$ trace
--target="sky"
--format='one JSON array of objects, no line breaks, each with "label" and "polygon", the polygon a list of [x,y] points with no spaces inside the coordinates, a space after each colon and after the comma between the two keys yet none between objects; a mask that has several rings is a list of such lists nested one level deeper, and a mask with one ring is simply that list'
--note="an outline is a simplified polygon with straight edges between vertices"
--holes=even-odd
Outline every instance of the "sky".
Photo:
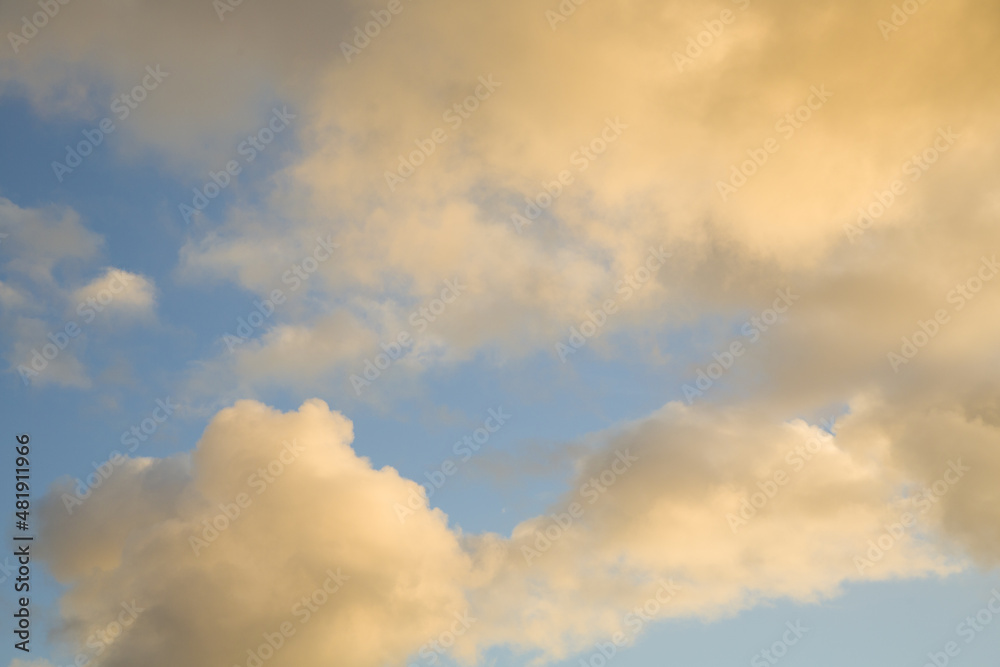
[{"label": "sky", "polygon": [[[0,412],[6,444],[0,496],[11,508],[0,565],[0,600],[7,623],[0,658],[7,667],[615,666],[994,666],[1000,653],[1000,119],[1000,5],[987,2],[588,0],[456,4],[435,1],[6,0],[0,6]],[[30,438],[30,529],[15,528],[17,437]],[[15,537],[31,534],[30,590],[17,592]],[[30,643],[13,633],[20,608],[30,610]]]}]

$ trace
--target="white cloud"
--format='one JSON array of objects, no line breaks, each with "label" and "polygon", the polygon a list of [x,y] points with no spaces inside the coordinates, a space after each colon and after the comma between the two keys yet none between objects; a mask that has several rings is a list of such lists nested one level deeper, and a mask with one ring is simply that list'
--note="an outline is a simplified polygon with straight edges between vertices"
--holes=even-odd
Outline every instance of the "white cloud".
[{"label": "white cloud", "polygon": [[0,280],[0,304],[6,309],[11,310],[19,307],[25,305],[27,299],[25,293],[14,287]]},{"label": "white cloud", "polygon": [[42,320],[24,317],[16,317],[9,332],[12,342],[7,354],[7,358],[11,365],[11,370],[19,375],[20,379],[27,385],[43,386],[47,384],[82,389],[90,388],[91,382],[77,354],[78,345],[70,346],[71,338],[60,328],[51,328]]},{"label": "white cloud", "polygon": [[7,233],[8,237],[3,239],[4,267],[6,271],[24,276],[36,283],[47,286],[53,284],[52,269],[59,263],[74,260],[81,262],[94,259],[103,244],[102,238],[84,227],[75,211],[64,207],[22,208],[4,198],[0,198],[0,231]]},{"label": "white cloud", "polygon": [[97,277],[89,283],[74,290],[72,297],[76,304],[76,312],[89,309],[98,312],[108,311],[109,313],[141,318],[151,316],[155,308],[156,291],[152,280],[141,275],[118,269],[106,268],[103,274]]},{"label": "white cloud", "polygon": [[0,319],[4,324],[4,356],[13,371],[27,384],[88,388],[91,383],[80,357],[89,343],[88,334],[92,326],[113,325],[119,328],[130,322],[150,321],[155,311],[156,290],[151,278],[110,267],[89,282],[79,286],[78,277],[92,265],[103,249],[103,238],[85,227],[74,210],[62,207],[22,208],[0,197],[0,226],[9,231],[3,241],[5,279],[0,282]]}]

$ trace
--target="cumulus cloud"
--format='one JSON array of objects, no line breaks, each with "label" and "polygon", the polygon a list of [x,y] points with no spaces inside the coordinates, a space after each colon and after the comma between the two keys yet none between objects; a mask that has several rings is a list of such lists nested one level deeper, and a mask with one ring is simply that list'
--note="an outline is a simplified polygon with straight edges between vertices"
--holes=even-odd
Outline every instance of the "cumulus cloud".
[{"label": "cumulus cloud", "polygon": [[[490,583],[470,595],[487,620],[482,626],[485,644],[509,643],[527,652],[540,650],[543,661],[564,658],[618,632],[635,638],[634,624],[642,617],[629,613],[651,599],[662,582],[672,582],[681,592],[658,612],[658,618],[719,618],[779,597],[809,604],[838,595],[844,583],[950,573],[963,567],[962,551],[939,537],[948,509],[927,509],[913,490],[921,476],[930,485],[949,469],[949,460],[968,457],[940,451],[923,461],[928,467],[919,478],[897,467],[884,441],[897,445],[886,428],[864,428],[864,419],[852,413],[836,422],[836,435],[797,419],[783,423],[749,410],[692,408],[673,402],[649,417],[597,437],[600,446],[581,462],[570,491],[546,514],[520,523],[509,538],[507,556],[488,567]],[[981,474],[965,473],[942,497],[949,503],[964,493],[992,493]],[[982,529],[997,517],[979,516],[975,523]],[[916,520],[903,530],[895,528],[909,514]],[[880,539],[885,550],[871,551]]]},{"label": "cumulus cloud", "polygon": [[[143,608],[133,630],[121,634],[98,661],[101,666],[241,663],[287,620],[296,631],[270,663],[372,665],[402,661],[444,635],[454,657],[467,662],[491,647],[506,645],[541,662],[568,657],[594,641],[633,627],[628,614],[665,586],[681,591],[656,616],[718,618],[775,598],[812,602],[836,595],[845,582],[945,574],[965,566],[965,553],[993,563],[999,558],[993,480],[1000,462],[982,454],[981,439],[996,438],[995,428],[950,417],[912,427],[931,443],[918,448],[895,424],[879,420],[875,399],[859,399],[830,432],[800,420],[781,422],[753,410],[693,408],[673,403],[642,420],[589,438],[593,450],[578,460],[572,487],[546,514],[522,521],[509,536],[461,533],[420,497],[420,486],[387,467],[377,470],[353,452],[351,423],[320,400],[309,400],[296,412],[284,413],[247,400],[216,414],[193,452],[172,458],[128,460],[81,504],[65,502],[74,489],[69,481],[54,488],[43,503],[43,558],[69,589],[63,600],[61,639],[76,646],[112,621],[124,602]],[[323,586],[332,573],[346,575],[342,585],[307,615],[296,604]],[[957,450],[929,445],[964,432],[968,445]],[[470,619],[454,643],[455,614]],[[394,627],[391,639],[379,629]]]},{"label": "cumulus cloud", "polygon": [[[255,402],[241,402],[215,416],[190,458],[136,460],[120,468],[70,515],[60,495],[73,492],[71,483],[54,490],[45,505],[44,556],[57,577],[72,587],[63,600],[65,623],[60,636],[72,646],[84,646],[83,640],[115,619],[123,601],[143,608],[135,623],[97,659],[102,666],[246,664],[249,649],[254,651],[287,621],[296,630],[269,665],[322,664],[378,665],[397,662],[449,627],[467,609],[462,585],[471,563],[438,510],[421,509],[403,525],[395,515],[393,502],[404,502],[418,484],[401,478],[392,468],[375,469],[351,450],[352,424],[315,399],[286,415]],[[331,571],[345,578],[338,591],[314,598],[324,603],[300,604],[325,585]]]}]

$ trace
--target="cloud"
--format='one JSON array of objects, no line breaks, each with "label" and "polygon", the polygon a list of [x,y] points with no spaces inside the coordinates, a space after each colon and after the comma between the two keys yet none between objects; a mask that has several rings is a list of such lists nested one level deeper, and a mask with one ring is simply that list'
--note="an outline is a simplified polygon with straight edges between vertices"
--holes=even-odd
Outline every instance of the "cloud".
[{"label": "cloud", "polygon": [[69,339],[65,332],[49,328],[44,321],[35,318],[19,317],[13,320],[13,324],[8,333],[13,342],[7,352],[7,357],[12,366],[12,370],[18,373],[25,384],[33,384],[43,386],[50,383],[59,386],[85,389],[91,387],[91,382],[74,349],[68,348]]},{"label": "cloud", "polygon": [[73,298],[77,303],[78,310],[82,303],[93,310],[102,312],[107,309],[108,313],[140,318],[149,317],[155,308],[156,292],[153,282],[144,276],[118,269],[106,268],[103,274],[73,292]]},{"label": "cloud", "polygon": [[24,208],[0,197],[0,225],[9,231],[3,241],[5,280],[0,281],[0,319],[4,324],[4,357],[25,384],[88,388],[91,383],[80,356],[88,345],[88,331],[92,324],[115,325],[118,330],[128,323],[148,321],[153,317],[156,303],[156,288],[151,278],[109,266],[87,283],[82,278],[104,249],[104,238],[86,228],[75,211],[65,207]]},{"label": "cloud", "polygon": [[0,304],[7,310],[11,310],[24,305],[26,301],[26,295],[18,289],[0,281]]},{"label": "cloud", "polygon": [[[629,335],[651,326],[675,331],[714,316],[733,321],[779,286],[814,287],[813,305],[796,315],[817,337],[795,341],[815,362],[848,357],[834,375],[855,374],[838,391],[857,392],[880,371],[861,362],[882,354],[895,329],[940,295],[943,284],[899,276],[960,275],[981,249],[996,248],[995,205],[986,203],[999,155],[976,137],[996,136],[996,98],[982,95],[991,75],[982,54],[996,50],[994,10],[971,2],[930,8],[886,42],[876,26],[882,12],[863,3],[795,5],[673,3],[667,8],[636,1],[623,13],[590,4],[553,32],[539,6],[512,4],[501,17],[481,8],[458,11],[435,4],[400,16],[350,67],[334,59],[299,105],[304,149],[278,176],[262,215],[259,204],[234,206],[210,236],[184,248],[180,271],[213,274],[264,294],[299,240],[332,231],[347,251],[315,275],[309,288],[317,299],[368,320],[357,294],[404,322],[410,308],[432,297],[441,280],[458,276],[469,285],[468,295],[434,330],[443,364],[485,351],[499,359],[522,358],[552,345],[615,292],[620,280],[641,264],[650,244],[674,251],[671,262],[601,332]],[[672,56],[727,7],[738,21],[691,65],[679,72]],[[926,81],[926,72],[937,67],[925,45],[976,24],[975,38],[948,44],[949,59],[962,75]],[[385,181],[436,127],[448,137],[392,192]],[[844,232],[897,179],[907,188],[859,239]],[[501,85],[456,127],[445,118],[491,74]],[[539,205],[563,169],[574,179],[520,235],[510,219]],[[629,127],[595,159],[585,158],[590,142],[599,147],[609,117]],[[924,169],[917,161],[948,130],[958,137]],[[763,165],[744,167],[772,137],[779,148]],[[741,182],[733,169],[754,172],[723,202],[718,183]],[[865,303],[879,311],[874,328],[853,319]],[[265,229],[268,218],[293,219],[292,228]],[[313,325],[289,313],[289,324]],[[940,225],[945,215],[962,233]],[[793,117],[807,104],[807,122]],[[458,62],[441,54],[468,53]],[[803,41],[803,29],[821,37]],[[370,329],[388,329],[376,319]]]},{"label": "cloud", "polygon": [[[43,501],[42,557],[67,590],[60,638],[74,646],[110,622],[124,601],[144,609],[133,631],[122,634],[101,659],[100,666],[240,663],[287,620],[297,631],[270,663],[372,665],[403,661],[449,630],[458,614],[475,618],[450,647],[454,656],[467,662],[501,644],[543,662],[567,657],[629,626],[628,613],[668,581],[682,590],[657,617],[716,619],[776,598],[809,603],[837,595],[846,582],[946,574],[965,567],[967,553],[987,563],[1000,561],[993,484],[1000,462],[984,454],[981,442],[996,437],[995,429],[951,415],[912,427],[928,438],[923,446],[882,415],[879,400],[859,398],[836,424],[836,436],[801,420],[779,421],[756,410],[688,407],[674,402],[643,419],[588,438],[592,450],[576,460],[575,478],[565,495],[543,515],[523,520],[509,536],[462,533],[422,499],[419,486],[387,467],[377,470],[352,450],[352,423],[314,398],[288,414],[245,400],[216,414],[193,452],[168,459],[128,459],[80,505],[71,501],[73,482],[55,486]],[[303,622],[295,603],[324,585],[331,569],[350,578]],[[960,434],[968,444],[957,450],[938,445]],[[389,639],[379,630],[388,624],[396,629]],[[945,474],[956,461],[961,475]]]},{"label": "cloud", "polygon": [[[59,580],[71,586],[63,602],[65,624],[60,635],[73,648],[114,619],[123,601],[143,608],[133,629],[123,633],[98,660],[101,666],[243,664],[265,639],[288,621],[296,631],[269,665],[318,664],[373,665],[397,662],[454,623],[453,613],[464,613],[463,575],[471,565],[439,511],[420,510],[403,525],[396,516],[392,502],[403,502],[419,485],[401,478],[392,468],[375,469],[351,450],[351,423],[316,399],[287,415],[251,401],[241,402],[215,416],[191,457],[136,460],[118,469],[70,516],[60,496],[74,491],[70,483],[52,490],[44,507],[44,557]],[[330,570],[346,577],[339,591],[305,617],[300,601],[325,585]]]},{"label": "cloud", "polygon": [[[442,280],[458,278],[468,283],[467,297],[433,330],[434,364],[458,363],[484,352],[501,361],[548,351],[640,265],[650,245],[674,250],[672,262],[603,329],[627,342],[636,331],[694,326],[707,317],[736,318],[776,287],[812,285],[826,295],[802,326],[821,330],[825,321],[845,322],[857,312],[846,300],[874,293],[895,300],[884,319],[937,295],[938,285],[927,282],[902,295],[898,275],[918,275],[930,262],[941,275],[960,273],[969,252],[998,246],[991,176],[998,166],[996,96],[990,94],[997,44],[997,8],[969,1],[927,6],[888,39],[878,27],[886,12],[867,3],[653,3],[637,0],[622,11],[590,4],[553,28],[542,6],[527,2],[507,3],[503,11],[433,2],[400,12],[357,57],[345,58],[342,46],[383,4],[294,2],[277,7],[244,5],[220,17],[200,2],[184,2],[168,11],[140,2],[124,14],[99,3],[80,9],[68,6],[18,54],[0,54],[7,90],[38,100],[80,95],[68,82],[80,80],[97,118],[116,92],[131,89],[145,64],[160,63],[172,74],[123,129],[126,152],[151,147],[184,167],[183,178],[197,186],[234,156],[234,146],[265,123],[275,97],[295,108],[295,145],[279,160],[281,171],[257,182],[247,174],[231,208],[214,215],[210,234],[197,225],[181,253],[178,272],[184,279],[227,279],[265,298],[317,236],[331,234],[346,250],[312,276],[307,292],[325,315],[333,308],[369,329],[357,339],[393,336],[388,326],[434,296]],[[321,358],[328,321],[306,308],[289,308],[277,320]],[[860,238],[849,239],[844,230],[898,178],[906,189]],[[725,9],[736,19],[680,68],[677,57]],[[393,191],[386,181],[438,128],[445,137]],[[257,386],[288,374],[277,364],[241,364],[237,381]],[[950,127],[959,138],[932,162],[914,162]],[[837,370],[855,393],[873,378],[849,362]],[[883,341],[870,336],[870,348],[850,346],[849,356],[878,355]],[[540,211],[519,234],[510,217]],[[0,13],[0,22],[16,25],[21,19],[13,5]],[[609,121],[626,126],[612,143],[604,140]],[[846,347],[821,336],[817,343],[830,344],[829,359]],[[552,194],[562,171],[573,177]],[[235,69],[256,76],[232,82]],[[719,183],[737,189],[723,198]],[[493,82],[484,96],[480,77]]]},{"label": "cloud", "polygon": [[60,263],[75,260],[79,262],[94,259],[103,244],[103,239],[83,226],[76,212],[66,207],[52,206],[37,208],[23,208],[4,198],[0,198],[0,225],[8,237],[3,239],[4,268],[8,272],[21,275],[41,285],[51,285],[55,280],[52,274],[53,268]]},{"label": "cloud", "polygon": [[[942,575],[962,568],[961,550],[942,537],[942,515],[924,509],[911,490],[921,476],[930,484],[946,471],[955,454],[938,451],[919,478],[899,469],[883,447],[890,431],[865,427],[864,418],[851,414],[837,421],[835,436],[798,419],[784,422],[751,410],[689,407],[673,402],[652,415],[592,438],[600,445],[581,461],[567,494],[543,515],[523,521],[514,529],[503,559],[494,559],[487,569],[489,582],[469,595],[475,609],[483,614],[481,641],[486,645],[508,644],[528,653],[540,651],[539,662],[564,659],[619,631],[632,637],[630,611],[652,597],[660,582],[674,582],[681,591],[657,617],[717,619],[777,598],[811,604],[838,595],[846,582]],[[985,471],[966,474],[946,499],[990,493]],[[908,513],[916,517],[916,525],[882,537]],[[889,548],[874,553],[868,540],[880,541]],[[996,517],[979,516],[976,526],[987,527]]]},{"label": "cloud", "polygon": [[[244,5],[221,21],[205,3],[70,6],[16,58],[2,51],[0,78],[35,102],[87,100],[92,119],[106,113],[108,91],[128,90],[146,63],[162,63],[171,76],[123,131],[125,152],[153,147],[194,184],[233,157],[234,146],[265,121],[275,97],[296,109],[295,146],[279,158],[280,171],[235,192],[232,208],[194,225],[176,268],[182,280],[226,280],[264,298],[282,287],[289,301],[231,353],[223,344],[192,382],[215,394],[274,386],[320,391],[375,355],[439,295],[445,280],[462,281],[463,294],[428,325],[399,367],[413,373],[483,356],[503,362],[547,351],[608,297],[623,304],[588,351],[602,355],[615,341],[640,360],[654,356],[629,336],[684,333],[693,353],[672,356],[663,373],[680,387],[731,345],[783,288],[801,295],[791,311],[760,331],[760,340],[693,406],[671,403],[636,423],[601,434],[563,500],[507,535],[464,535],[422,504],[404,525],[391,509],[418,488],[388,468],[375,470],[351,451],[350,422],[315,400],[289,415],[246,401],[217,414],[191,458],[130,461],[69,520],[55,493],[46,508],[53,571],[67,584],[65,639],[79,643],[133,598],[149,611],[105,656],[106,665],[237,663],[337,566],[352,578],[271,664],[367,664],[401,659],[448,626],[450,614],[470,607],[479,620],[455,645],[460,658],[503,643],[548,660],[566,656],[622,627],[624,615],[664,577],[685,589],[663,614],[715,618],[776,597],[808,602],[837,594],[844,582],[947,573],[972,561],[993,567],[1000,559],[996,446],[1000,421],[998,282],[980,280],[974,298],[963,295],[999,246],[996,63],[999,9],[984,2],[930,3],[888,39],[878,28],[888,11],[865,2],[586,3],[554,30],[537,3],[511,2],[500,8],[432,2],[406,9],[351,63],[343,57],[333,25],[347,41],[378,3]],[[53,283],[53,267],[66,260],[92,261],[99,244],[66,209],[23,210],[0,201],[0,211],[14,221],[37,220],[59,240],[52,244],[20,222],[11,245],[28,251],[5,266],[33,283]],[[189,543],[290,440],[306,443],[306,452],[197,557]],[[283,276],[329,234],[343,249],[293,292]],[[679,69],[676,58],[724,8],[738,17],[728,31]],[[644,262],[650,247],[671,250],[671,260],[625,303],[622,282]],[[586,512],[544,550],[537,535],[582,498]],[[830,436],[800,417],[831,405],[849,405]],[[780,468],[789,480],[749,518],[739,514],[742,502],[766,490]],[[960,460],[969,470],[922,511],[926,495]],[[583,492],[610,467],[616,481],[591,504]],[[888,355],[912,344],[919,330],[930,340],[895,368]],[[45,319],[28,311],[16,330],[44,335]],[[83,386],[82,370],[67,364],[56,377]],[[900,538],[891,529],[906,512],[920,517]],[[150,283],[125,304],[154,304]],[[474,98],[482,76],[498,82],[487,98]],[[619,476],[623,449],[641,460]],[[879,558],[868,557],[885,533],[892,544]],[[16,9],[4,7],[2,20],[17,23]],[[813,459],[788,454],[811,444]],[[533,220],[518,232],[514,213]]]}]

